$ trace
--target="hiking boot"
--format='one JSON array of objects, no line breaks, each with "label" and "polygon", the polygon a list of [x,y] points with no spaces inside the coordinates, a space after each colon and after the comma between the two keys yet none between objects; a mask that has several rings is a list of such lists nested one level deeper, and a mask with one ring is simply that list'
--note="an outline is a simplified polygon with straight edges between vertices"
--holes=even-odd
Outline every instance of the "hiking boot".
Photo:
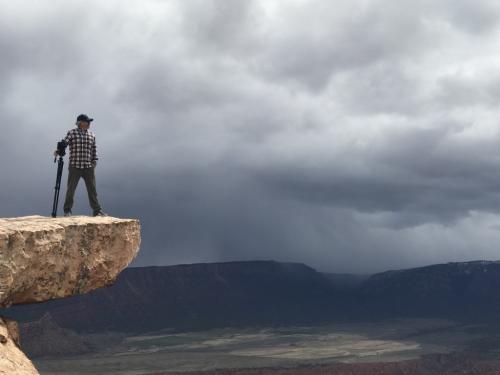
[{"label": "hiking boot", "polygon": [[72,214],[71,209],[70,211],[66,211],[64,212],[64,216],[67,217],[72,216]]},{"label": "hiking boot", "polygon": [[101,210],[97,212],[94,212],[93,216],[95,217],[98,216],[109,216]]}]

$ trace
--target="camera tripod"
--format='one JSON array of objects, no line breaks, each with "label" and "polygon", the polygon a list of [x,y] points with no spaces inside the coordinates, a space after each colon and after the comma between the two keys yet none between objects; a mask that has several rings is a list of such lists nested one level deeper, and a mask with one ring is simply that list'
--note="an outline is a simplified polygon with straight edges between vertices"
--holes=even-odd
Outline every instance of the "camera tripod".
[{"label": "camera tripod", "polygon": [[[58,164],[56,182],[54,196],[53,207],[52,212],[52,216],[54,219],[57,215],[57,211],[59,196],[61,180],[63,170],[64,162],[63,158],[65,154],[65,146],[63,142],[59,142],[58,145],[58,153],[59,157]],[[56,163],[57,157],[56,155],[53,162]]]}]

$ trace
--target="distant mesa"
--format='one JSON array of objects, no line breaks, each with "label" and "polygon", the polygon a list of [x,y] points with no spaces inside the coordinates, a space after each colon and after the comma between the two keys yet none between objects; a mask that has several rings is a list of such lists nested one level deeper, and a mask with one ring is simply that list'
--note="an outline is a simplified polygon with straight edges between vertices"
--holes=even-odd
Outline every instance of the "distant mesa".
[{"label": "distant mesa", "polygon": [[246,261],[241,262],[207,263],[183,265],[128,268],[122,272],[112,287],[99,289],[90,293],[40,304],[14,306],[5,313],[21,322],[36,321],[48,311],[61,327],[81,333],[112,332],[147,332],[166,329],[180,331],[228,327],[297,325],[399,318],[438,318],[469,322],[497,322],[500,309],[500,300],[496,297],[500,286],[500,262],[483,261],[441,264],[411,269],[378,273],[371,276],[321,273],[303,264],[268,261]]}]

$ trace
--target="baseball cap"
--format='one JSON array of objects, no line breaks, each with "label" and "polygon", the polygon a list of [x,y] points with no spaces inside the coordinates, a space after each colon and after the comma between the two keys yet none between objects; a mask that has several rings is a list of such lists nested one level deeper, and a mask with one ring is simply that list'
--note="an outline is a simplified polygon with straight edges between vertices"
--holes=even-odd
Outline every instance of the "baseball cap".
[{"label": "baseball cap", "polygon": [[77,116],[77,121],[82,121],[89,122],[89,123],[93,121],[93,118],[89,118],[86,114],[81,114]]}]

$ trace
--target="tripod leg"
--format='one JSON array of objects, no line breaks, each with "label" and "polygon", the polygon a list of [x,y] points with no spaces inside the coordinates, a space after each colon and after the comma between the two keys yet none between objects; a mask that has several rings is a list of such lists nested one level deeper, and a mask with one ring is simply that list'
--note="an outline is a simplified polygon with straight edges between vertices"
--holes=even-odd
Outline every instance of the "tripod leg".
[{"label": "tripod leg", "polygon": [[52,212],[52,216],[54,219],[57,215],[57,202],[59,193],[57,185],[56,184],[54,195],[53,204]]},{"label": "tripod leg", "polygon": [[57,216],[58,203],[59,199],[60,187],[58,187],[57,190],[55,204],[55,213]]},{"label": "tripod leg", "polygon": [[55,189],[53,207],[52,216],[54,219],[57,215],[57,211],[59,196],[61,180],[63,169],[64,162],[63,161],[62,157],[60,157],[58,164],[58,168],[57,172],[56,183]]}]

